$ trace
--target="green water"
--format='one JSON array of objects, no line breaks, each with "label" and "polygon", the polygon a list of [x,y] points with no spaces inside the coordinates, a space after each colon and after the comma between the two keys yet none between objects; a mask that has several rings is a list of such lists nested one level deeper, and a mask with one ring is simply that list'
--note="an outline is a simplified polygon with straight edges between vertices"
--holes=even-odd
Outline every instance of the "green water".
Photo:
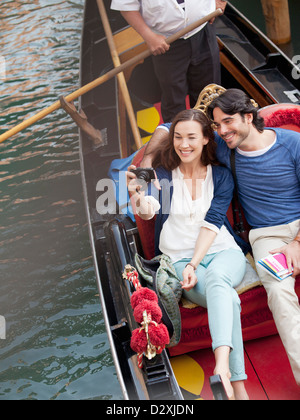
[{"label": "green water", "polygon": [[[0,145],[0,314],[6,318],[6,340],[0,340],[0,399],[120,399],[121,394],[107,341],[95,280],[87,229],[80,174],[78,136],[77,127],[63,111],[59,111]],[[0,56],[5,59],[5,76],[0,81],[0,127],[1,133],[57,100],[60,95],[70,93],[78,87],[81,28],[84,0],[61,1],[55,0],[41,0],[21,1],[1,0],[0,5]]]},{"label": "green water", "polygon": [[[292,60],[294,56],[300,55],[300,43],[299,28],[300,8],[300,4],[299,0],[288,0],[290,16],[291,28],[291,35],[292,39],[290,43],[286,45],[281,45],[280,47]],[[266,34],[266,30],[265,19],[262,11],[261,0],[231,0],[231,4],[241,11],[247,18],[257,26],[260,30]],[[299,63],[299,59],[295,60],[296,63]]]},{"label": "green water", "polygon": [[[0,145],[0,314],[6,318],[6,340],[0,340],[0,399],[58,399],[122,399],[109,348],[97,292],[88,236],[81,184],[77,127],[63,111],[57,112]],[[68,94],[78,87],[81,26],[84,0],[37,0],[21,1],[1,0],[0,7],[0,133],[55,102],[59,96]],[[260,0],[237,0],[232,2],[263,30],[264,21],[260,10]],[[300,45],[298,33],[299,0],[289,0],[292,21],[293,53],[300,54]]]}]

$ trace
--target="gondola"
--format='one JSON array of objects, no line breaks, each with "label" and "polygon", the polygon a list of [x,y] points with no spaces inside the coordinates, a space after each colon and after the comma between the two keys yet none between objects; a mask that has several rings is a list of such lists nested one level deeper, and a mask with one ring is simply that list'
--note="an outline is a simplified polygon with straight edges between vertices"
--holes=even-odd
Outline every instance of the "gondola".
[{"label": "gondola", "polygon": [[[81,168],[89,231],[97,284],[110,347],[124,399],[129,400],[158,400],[211,399],[212,395],[208,385],[208,380],[213,364],[208,335],[194,344],[186,342],[177,350],[165,349],[151,361],[144,357],[142,370],[138,365],[138,356],[130,347],[132,331],[139,327],[134,317],[130,299],[134,289],[133,285],[122,275],[127,264],[134,266],[135,253],[146,257],[140,230],[135,221],[105,194],[111,186],[108,174],[112,160],[128,157],[138,149],[136,144],[119,89],[117,78],[113,78],[81,97],[80,105],[90,122],[101,134],[102,141],[100,145],[95,143],[84,131],[80,130],[80,150]],[[284,103],[296,107],[300,105],[300,79],[293,77],[298,70],[290,59],[282,52],[245,17],[228,2],[225,14],[217,18],[216,24],[222,67],[222,84],[225,88],[236,87],[245,90],[262,108],[267,109],[274,104]],[[278,394],[283,399],[299,399],[299,390],[294,382],[288,362],[267,307],[266,296],[262,287],[258,286],[245,294],[248,300],[261,302],[259,308],[253,307],[247,320],[245,346],[248,378],[247,388],[251,399],[279,399]],[[141,138],[145,143],[161,121],[159,110],[160,90],[149,57],[124,72]],[[96,0],[86,0],[84,12],[81,51],[81,69],[80,82],[82,86],[111,70],[114,66]],[[123,63],[146,48],[141,39],[137,37],[118,12],[110,10],[110,0],[106,0],[104,4],[112,33],[118,49],[119,59]],[[197,375],[199,383],[189,375],[192,371]],[[300,296],[300,278],[297,279],[297,291]],[[182,310],[183,324],[185,315],[190,309]]]}]

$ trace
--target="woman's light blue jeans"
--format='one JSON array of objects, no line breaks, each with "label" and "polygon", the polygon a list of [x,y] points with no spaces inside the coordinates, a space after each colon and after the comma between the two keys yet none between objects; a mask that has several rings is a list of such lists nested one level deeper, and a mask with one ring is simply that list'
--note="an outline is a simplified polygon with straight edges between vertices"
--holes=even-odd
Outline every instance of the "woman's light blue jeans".
[{"label": "woman's light blue jeans", "polygon": [[[214,254],[206,255],[198,267],[196,271],[198,282],[194,288],[188,292],[184,290],[183,294],[187,299],[203,307],[207,308],[208,312],[209,327],[212,339],[212,348],[214,350],[221,346],[227,346],[231,348],[229,363],[231,375],[231,381],[235,381],[246,380],[244,356],[241,322],[241,308],[239,296],[234,288],[240,284],[244,276],[246,267],[246,260],[244,255],[241,251],[233,249],[228,249]],[[183,259],[174,264],[178,277],[182,280],[182,274],[186,264],[191,260],[189,259]]]}]

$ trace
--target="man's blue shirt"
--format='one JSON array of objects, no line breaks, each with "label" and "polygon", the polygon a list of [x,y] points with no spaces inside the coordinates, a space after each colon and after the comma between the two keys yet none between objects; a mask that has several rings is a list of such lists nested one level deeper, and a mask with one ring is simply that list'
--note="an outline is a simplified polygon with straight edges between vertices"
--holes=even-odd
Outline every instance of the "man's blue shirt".
[{"label": "man's blue shirt", "polygon": [[[290,223],[300,218],[300,134],[293,131],[276,128],[272,128],[276,133],[277,137],[275,143],[267,152],[262,155],[254,157],[250,157],[242,155],[235,151],[236,167],[236,171],[238,183],[239,197],[241,203],[247,220],[250,226],[256,228],[272,226]],[[216,134],[216,140],[218,145],[217,154],[218,159],[229,168],[231,167],[230,162],[230,156],[231,152],[224,141]]]}]

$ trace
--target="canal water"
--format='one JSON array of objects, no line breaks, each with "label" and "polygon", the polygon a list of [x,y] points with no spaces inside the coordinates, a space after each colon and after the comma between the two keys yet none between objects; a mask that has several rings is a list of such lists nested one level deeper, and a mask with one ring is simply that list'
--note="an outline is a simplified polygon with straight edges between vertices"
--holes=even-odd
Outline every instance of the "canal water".
[{"label": "canal water", "polygon": [[[0,145],[0,321],[6,321],[5,340],[0,327],[0,400],[43,399],[47,400],[122,399],[107,340],[95,278],[88,236],[81,184],[77,127],[63,111],[58,111]],[[78,88],[81,26],[84,0],[36,0],[20,1],[2,0],[0,4],[0,134],[56,101],[59,96],[68,94]],[[263,30],[264,23],[260,8],[260,0],[237,0],[232,2]],[[298,0],[289,0],[293,29],[293,54],[300,53],[299,37],[296,31],[300,14]]]},{"label": "canal water", "polygon": [[[6,339],[0,339],[0,399],[118,399],[122,398],[107,340],[95,279],[88,235],[81,183],[77,127],[62,110],[53,114],[9,140],[0,144],[0,316],[4,316],[6,321]],[[0,127],[1,133],[56,101],[60,95],[65,95],[78,88],[79,72],[80,42],[84,0],[36,0],[22,1],[0,0],[0,55],[5,61],[5,76],[0,81]]]},{"label": "canal water", "polygon": [[[299,0],[288,0],[290,14],[291,28],[292,41],[288,44],[280,46],[280,47],[292,60],[294,56],[295,63],[300,64],[300,43],[299,28],[300,8],[300,4]],[[231,0],[231,4],[237,8],[252,22],[264,33],[266,34],[266,28],[265,21],[262,9],[261,0]]]}]

